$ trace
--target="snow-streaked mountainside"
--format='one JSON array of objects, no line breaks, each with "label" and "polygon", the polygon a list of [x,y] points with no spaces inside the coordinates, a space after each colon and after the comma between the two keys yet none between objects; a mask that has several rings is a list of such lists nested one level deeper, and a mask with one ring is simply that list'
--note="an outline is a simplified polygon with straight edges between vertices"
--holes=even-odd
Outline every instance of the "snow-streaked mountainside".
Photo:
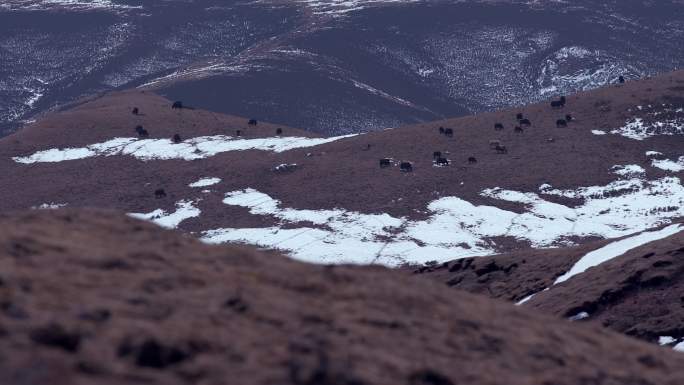
[{"label": "snow-streaked mountainside", "polygon": [[199,107],[272,121],[334,135],[384,128],[518,105],[565,93],[598,87],[615,81],[620,74],[632,79],[681,67],[684,36],[683,6],[679,1],[565,2],[514,1],[496,2],[473,0],[425,1],[404,0],[300,1],[258,0],[239,2],[212,0],[175,1],[67,0],[9,0],[0,4],[0,125],[5,129],[15,127],[39,113],[92,94],[122,87],[143,86]]}]

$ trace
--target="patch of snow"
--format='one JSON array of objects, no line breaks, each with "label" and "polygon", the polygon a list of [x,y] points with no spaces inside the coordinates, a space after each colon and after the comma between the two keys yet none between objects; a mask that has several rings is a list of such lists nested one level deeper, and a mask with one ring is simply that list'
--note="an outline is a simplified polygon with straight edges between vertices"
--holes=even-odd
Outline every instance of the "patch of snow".
[{"label": "patch of snow", "polygon": [[618,175],[623,176],[631,176],[644,174],[646,171],[641,166],[635,165],[617,165],[613,167],[613,172]]},{"label": "patch of snow", "polygon": [[662,346],[671,344],[677,341],[676,339],[670,336],[660,336],[658,340],[658,344]]},{"label": "patch of snow", "polygon": [[650,157],[651,156],[658,156],[663,155],[663,153],[656,151],[647,151],[645,154]]},{"label": "patch of snow", "polygon": [[195,188],[212,186],[217,184],[221,182],[221,178],[202,178],[197,181],[190,184],[189,183],[189,187]]},{"label": "patch of snow", "polygon": [[121,4],[107,0],[4,0],[0,5],[0,10],[16,11],[20,10],[25,11],[39,11],[59,9],[61,10],[76,11],[109,10],[116,11],[134,9],[141,9],[143,6],[134,6]]},{"label": "patch of snow", "polygon": [[652,166],[666,171],[677,172],[684,171],[684,156],[682,156],[676,161],[665,159],[652,159]]},{"label": "patch of snow", "polygon": [[128,155],[144,161],[155,160],[177,159],[190,160],[208,158],[224,152],[251,150],[271,151],[279,153],[299,148],[311,147],[358,135],[351,134],[342,136],[323,138],[285,137],[275,137],[244,139],[221,135],[199,137],[188,139],[180,143],[175,143],[169,139],[155,139],[115,138],[108,141],[79,148],[51,149],[37,152],[28,156],[20,156],[11,158],[16,162],[26,164],[57,162],[101,156]]},{"label": "patch of snow", "polygon": [[588,253],[579,260],[568,272],[557,278],[553,285],[558,284],[566,281],[574,276],[584,272],[588,269],[599,265],[624,254],[630,250],[654,241],[665,238],[684,230],[684,225],[678,224],[674,224],[657,231],[647,231],[625,239],[611,243],[594,251]]},{"label": "patch of snow", "polygon": [[182,221],[190,218],[197,217],[202,213],[199,208],[195,207],[195,202],[187,200],[182,200],[176,203],[176,211],[170,213],[160,209],[155,210],[149,213],[129,213],[128,215],[134,218],[151,221],[162,227],[170,229],[174,229],[178,227]]},{"label": "patch of snow", "polygon": [[568,318],[568,320],[573,321],[577,321],[585,319],[589,317],[590,316],[589,313],[585,312],[581,312],[577,314]]},{"label": "patch of snow", "polygon": [[68,205],[67,203],[56,203],[52,202],[50,203],[44,203],[38,206],[35,206],[31,208],[33,209],[58,209],[64,207]]},{"label": "patch of snow", "polygon": [[[492,239],[498,237],[510,237],[530,243],[532,247],[550,247],[568,243],[567,238],[595,236],[607,238],[626,236],[667,222],[672,218],[684,216],[684,189],[678,178],[667,178],[651,181],[639,179],[621,180],[605,186],[584,187],[574,190],[555,190],[549,185],[542,194],[566,196],[583,199],[584,203],[573,208],[544,200],[537,194],[498,189],[483,190],[482,195],[498,200],[521,203],[527,207],[527,211],[522,213],[507,211],[494,206],[478,206],[454,196],[440,198],[428,204],[428,219],[418,221],[393,217],[386,214],[368,214],[347,211],[343,209],[317,210],[282,208],[280,201],[253,189],[234,191],[227,194],[223,203],[249,208],[251,214],[277,217],[283,224],[296,225],[285,230],[278,227],[244,229],[228,228],[206,231],[202,238],[208,243],[241,242],[288,251],[293,257],[311,262],[336,263],[379,263],[389,265],[398,265],[405,262],[422,263],[432,260],[439,262],[473,256],[492,255],[498,247]],[[302,222],[313,223],[316,227],[295,226]],[[574,267],[573,274],[583,266]]]},{"label": "patch of snow", "polygon": [[600,130],[591,130],[592,134],[597,135],[606,135],[607,133],[606,131]]},{"label": "patch of snow", "polygon": [[684,342],[680,342],[674,346],[673,349],[674,350],[680,352],[684,352]]}]

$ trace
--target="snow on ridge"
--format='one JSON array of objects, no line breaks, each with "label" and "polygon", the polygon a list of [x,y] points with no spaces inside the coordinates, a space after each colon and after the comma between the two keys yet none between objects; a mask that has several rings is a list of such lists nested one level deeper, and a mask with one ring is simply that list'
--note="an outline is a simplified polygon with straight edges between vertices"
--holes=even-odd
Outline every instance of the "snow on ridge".
[{"label": "snow on ridge", "polygon": [[134,6],[122,4],[108,0],[4,0],[0,5],[0,11],[4,10],[9,11],[36,11],[55,10],[59,9],[63,10],[78,11],[107,10],[118,11],[136,9],[142,9],[142,6]]},{"label": "snow on ridge", "polygon": [[16,162],[25,164],[42,163],[52,163],[101,156],[128,155],[144,161],[175,159],[191,160],[211,157],[223,152],[253,150],[271,151],[279,153],[294,149],[315,146],[354,136],[358,134],[350,134],[341,136],[324,138],[286,137],[275,137],[244,139],[221,135],[199,137],[188,139],[180,143],[175,143],[169,139],[155,139],[115,138],[108,141],[79,148],[51,149],[37,152],[28,156],[19,156],[11,158]]},{"label": "snow on ridge", "polygon": [[624,254],[633,249],[648,243],[668,237],[684,230],[684,225],[678,224],[674,224],[655,231],[646,231],[634,236],[617,241],[595,250],[588,253],[576,262],[570,270],[556,279],[554,285],[564,282],[576,275],[583,273],[588,269],[599,265]]},{"label": "snow on ridge", "polygon": [[[640,111],[640,117],[634,117],[626,122],[624,126],[611,130],[610,133],[619,135],[636,140],[643,140],[653,136],[664,135],[680,135],[684,134],[684,108],[675,108],[673,105],[665,104],[658,106],[649,105],[645,107],[643,106],[636,106],[636,110]],[[627,112],[634,112],[630,108]]]},{"label": "snow on ridge", "polygon": [[[504,201],[524,203],[528,210],[523,213],[512,212],[493,206],[478,206],[455,196],[443,197],[428,204],[429,218],[421,221],[393,217],[386,214],[368,214],[347,211],[343,209],[317,210],[282,208],[280,201],[253,189],[234,191],[225,195],[224,204],[248,207],[252,215],[274,216],[283,224],[293,225],[286,229],[276,226],[265,228],[222,228],[205,231],[201,238],[208,243],[237,242],[284,250],[295,258],[314,263],[375,263],[395,266],[404,263],[423,263],[433,259],[439,262],[466,257],[496,254],[497,244],[490,239],[498,237],[510,237],[530,243],[532,247],[553,247],[562,244],[573,244],[567,240],[572,237],[598,236],[605,238],[621,237],[667,223],[673,218],[684,216],[684,189],[678,178],[667,178],[651,181],[638,179],[620,180],[606,186],[583,187],[572,192],[555,190],[550,186],[544,186],[540,194],[565,194],[585,198],[585,203],[573,208],[547,201],[536,193],[526,193],[496,188],[484,190],[481,195]],[[316,227],[305,225],[295,226],[303,222],[313,223]]]},{"label": "snow on ridge", "polygon": [[622,176],[627,176],[640,175],[646,173],[645,169],[638,165],[615,165],[612,169],[615,174]]},{"label": "snow on ridge", "polygon": [[65,207],[69,204],[65,203],[59,203],[52,202],[48,203],[44,203],[38,206],[33,206],[32,209],[40,209],[42,210],[57,209]]},{"label": "snow on ridge", "polygon": [[[339,17],[354,11],[362,10],[370,6],[392,4],[404,4],[421,2],[425,0],[295,0],[296,3],[301,4],[311,9],[313,14],[318,15],[325,15],[335,17]],[[269,3],[274,2],[274,0],[257,0],[256,3]]]},{"label": "snow on ridge", "polygon": [[189,183],[189,187],[193,188],[206,187],[211,186],[217,184],[221,182],[221,178],[217,178],[213,177],[215,178],[202,178],[197,181],[190,184]]},{"label": "snow on ridge", "polygon": [[181,200],[176,203],[176,211],[170,213],[162,209],[158,209],[148,213],[129,213],[128,215],[134,218],[151,221],[162,227],[169,229],[174,229],[178,227],[182,221],[191,218],[200,216],[201,212],[199,208],[195,207],[195,202],[188,200]]}]

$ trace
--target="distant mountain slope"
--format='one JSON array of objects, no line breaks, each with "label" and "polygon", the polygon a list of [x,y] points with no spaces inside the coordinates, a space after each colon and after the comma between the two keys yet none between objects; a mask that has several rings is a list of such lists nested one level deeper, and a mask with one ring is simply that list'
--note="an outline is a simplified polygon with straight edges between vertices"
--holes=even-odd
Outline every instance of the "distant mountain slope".
[{"label": "distant mountain slope", "polygon": [[71,384],[128,384],[142,382],[152,384],[246,383],[253,384],[455,384],[530,385],[596,383],[607,385],[678,384],[684,382],[684,356],[589,325],[566,322],[479,296],[452,290],[379,267],[316,266],[239,248],[208,246],[188,237],[108,211],[67,209],[56,211],[37,211],[0,215],[0,302],[0,379],[14,385]]},{"label": "distant mountain slope", "polygon": [[[515,250],[567,246],[604,238],[618,238],[684,218],[683,158],[684,108],[684,72],[680,71],[644,80],[568,96],[564,108],[552,108],[548,102],[502,111],[348,137],[317,138],[301,130],[264,123],[249,125],[247,120],[194,109],[171,109],[171,102],[148,92],[134,91],[114,94],[48,118],[0,141],[0,176],[1,210],[66,205],[76,207],[91,206],[113,208],[193,233],[211,243],[238,242],[280,249],[301,260],[331,263],[379,263],[389,265],[449,260]],[[520,133],[515,130],[517,112],[531,121]],[[149,132],[149,138],[139,139],[134,129],[139,124]],[[412,162],[412,172],[400,172],[399,162]],[[572,118],[565,128],[556,125],[569,114]],[[507,148],[504,154],[494,149],[492,140]],[[439,126],[453,130],[452,137],[439,133]],[[440,152],[445,164],[435,163],[434,151]],[[392,158],[388,167],[379,167],[381,158]],[[142,115],[130,113],[137,105]],[[178,133],[178,144],[171,139]]]},{"label": "distant mountain slope", "polygon": [[682,68],[684,47],[683,4],[674,0],[653,2],[644,0],[550,2],[528,1],[414,1],[410,0],[298,1],[261,0],[257,1],[191,0],[187,1],[119,0],[97,1],[13,0],[0,3],[0,132],[6,132],[80,98],[111,90],[145,85],[173,99],[189,99],[198,106],[220,112],[278,122],[329,135],[381,129],[532,103],[555,95],[595,88],[615,82],[620,74],[633,79]]}]

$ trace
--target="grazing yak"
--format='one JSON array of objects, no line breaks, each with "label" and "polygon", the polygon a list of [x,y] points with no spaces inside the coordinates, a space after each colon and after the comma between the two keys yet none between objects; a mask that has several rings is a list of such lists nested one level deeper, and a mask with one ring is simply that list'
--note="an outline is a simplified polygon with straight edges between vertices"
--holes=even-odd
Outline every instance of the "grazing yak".
[{"label": "grazing yak", "polygon": [[433,159],[439,158],[442,157],[442,152],[440,151],[434,151],[433,154]]},{"label": "grazing yak", "polygon": [[413,164],[412,162],[404,161],[400,163],[400,170],[403,172],[412,172],[413,170]]},{"label": "grazing yak", "polygon": [[178,144],[182,142],[181,136],[179,134],[175,134],[172,139],[173,143]]},{"label": "grazing yak", "polygon": [[558,101],[552,101],[551,103],[551,107],[554,108],[562,108],[565,106],[566,102],[566,98],[565,96],[561,96]]},{"label": "grazing yak", "polygon": [[443,157],[439,157],[434,161],[436,165],[443,166],[449,165],[449,161],[448,159]]},{"label": "grazing yak", "polygon": [[562,128],[567,127],[567,121],[564,119],[559,119],[556,121],[556,125],[558,128]]},{"label": "grazing yak", "polygon": [[523,119],[524,119],[523,113],[517,113],[516,118],[519,121]]},{"label": "grazing yak", "polygon": [[132,114],[135,115],[139,115],[139,109],[136,107],[135,106],[132,110]]},{"label": "grazing yak", "polygon": [[163,198],[167,196],[165,190],[160,188],[160,189],[155,190],[154,194],[157,199]]},{"label": "grazing yak", "polygon": [[248,121],[248,125],[252,126],[256,126],[258,123],[256,119],[251,119]]},{"label": "grazing yak", "polygon": [[516,133],[524,133],[524,130],[519,126],[515,126],[514,131]]},{"label": "grazing yak", "polygon": [[503,145],[497,145],[495,149],[498,154],[507,154],[508,152],[507,147]]},{"label": "grazing yak", "polygon": [[444,134],[448,137],[453,137],[453,129],[451,128],[446,128]]},{"label": "grazing yak", "polygon": [[279,136],[283,134],[283,129],[281,128],[277,128],[276,131],[276,135]]},{"label": "grazing yak", "polygon": [[495,123],[494,128],[496,130],[503,130],[504,128],[503,124],[501,123]]},{"label": "grazing yak", "polygon": [[183,103],[180,101],[175,101],[172,105],[172,109],[183,109]]},{"label": "grazing yak", "polygon": [[142,127],[144,126],[139,125],[135,127],[135,130],[139,137],[142,138],[148,138],[149,136],[149,134],[147,130]]},{"label": "grazing yak", "polygon": [[445,128],[441,126],[439,128],[439,133],[441,134],[445,134]]},{"label": "grazing yak", "polygon": [[236,130],[236,136],[239,137],[242,135],[242,131],[240,130]]},{"label": "grazing yak", "polygon": [[620,75],[622,76],[619,76],[618,80],[620,84],[621,84],[625,83],[625,79],[624,76]]},{"label": "grazing yak", "polygon": [[520,120],[519,123],[521,127],[523,126],[527,126],[527,127],[531,126],[531,121],[529,119],[525,118],[524,118]]},{"label": "grazing yak", "polygon": [[474,157],[472,156],[468,158],[468,162],[469,164],[473,164],[477,163],[477,159]]},{"label": "grazing yak", "polygon": [[392,163],[391,159],[389,158],[383,158],[379,160],[379,164],[381,168],[383,168],[390,167]]},{"label": "grazing yak", "polygon": [[573,119],[572,115],[570,114],[566,114],[565,119],[567,122],[571,122]]}]

